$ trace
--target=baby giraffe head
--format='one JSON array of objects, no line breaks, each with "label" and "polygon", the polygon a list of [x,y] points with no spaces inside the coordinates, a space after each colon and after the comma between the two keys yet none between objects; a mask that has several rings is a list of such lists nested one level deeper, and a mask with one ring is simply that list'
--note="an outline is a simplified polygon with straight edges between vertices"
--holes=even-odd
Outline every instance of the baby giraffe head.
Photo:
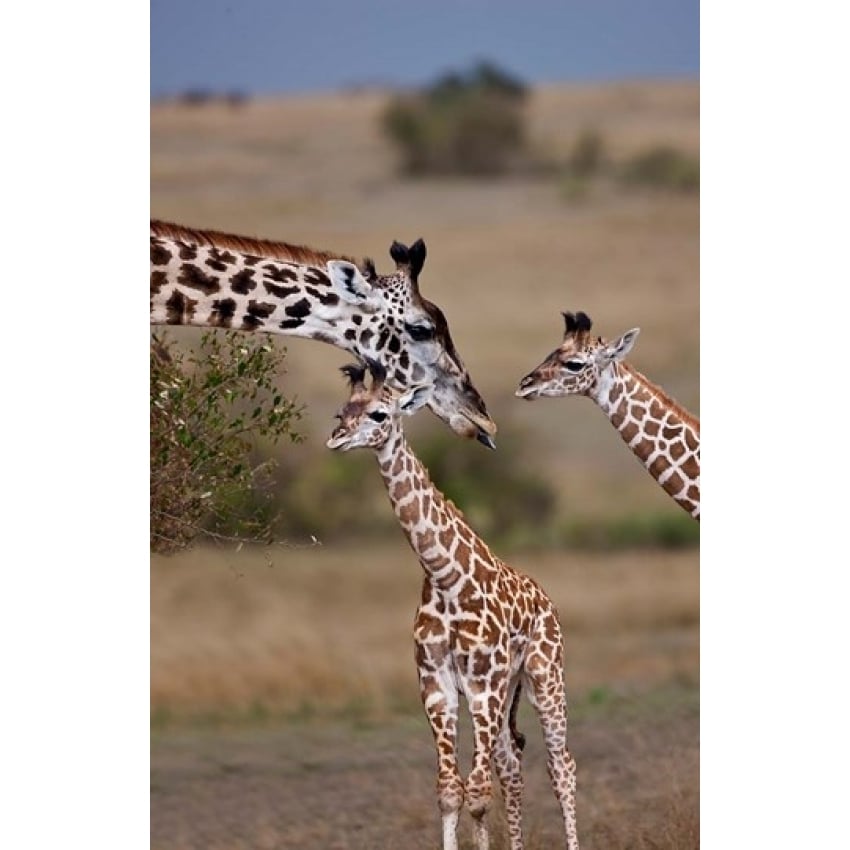
[{"label": "baby giraffe head", "polygon": [[594,395],[602,383],[604,376],[614,363],[623,359],[633,346],[640,329],[635,327],[609,343],[591,335],[592,320],[582,311],[574,315],[566,311],[564,315],[566,328],[562,344],[520,381],[516,396],[529,400],[541,397],[558,397],[573,394]]},{"label": "baby giraffe head", "polygon": [[372,379],[370,388],[365,385],[366,367],[359,365],[348,365],[341,368],[350,383],[351,392],[349,400],[337,415],[339,423],[332,433],[326,444],[330,449],[346,451],[358,448],[381,449],[401,428],[401,416],[411,415],[428,402],[432,391],[432,386],[428,384],[414,386],[402,393],[395,391],[385,384],[386,371],[379,363],[369,360],[367,364]]}]

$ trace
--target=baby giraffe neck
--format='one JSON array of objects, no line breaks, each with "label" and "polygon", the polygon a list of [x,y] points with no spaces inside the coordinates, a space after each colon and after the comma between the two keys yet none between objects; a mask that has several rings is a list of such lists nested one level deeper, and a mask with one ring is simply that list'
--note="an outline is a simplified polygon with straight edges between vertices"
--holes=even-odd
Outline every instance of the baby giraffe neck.
[{"label": "baby giraffe neck", "polygon": [[394,511],[411,547],[417,555],[425,572],[440,588],[447,589],[462,576],[463,564],[469,561],[464,556],[479,539],[466,523],[458,510],[432,483],[426,469],[409,447],[403,433],[395,432],[377,453],[380,470]]}]

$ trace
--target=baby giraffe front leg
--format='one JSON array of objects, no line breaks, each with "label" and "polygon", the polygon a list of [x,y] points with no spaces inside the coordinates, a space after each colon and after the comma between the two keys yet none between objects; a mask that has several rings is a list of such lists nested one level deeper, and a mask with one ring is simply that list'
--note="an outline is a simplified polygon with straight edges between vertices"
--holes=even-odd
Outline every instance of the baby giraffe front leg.
[{"label": "baby giraffe front leg", "polygon": [[433,733],[437,752],[437,791],[442,820],[443,850],[457,850],[457,825],[464,798],[464,787],[457,764],[457,729],[459,702],[459,696],[446,663],[439,666],[429,663],[435,654],[433,646],[416,642],[416,651],[419,670],[420,694],[427,717]]}]

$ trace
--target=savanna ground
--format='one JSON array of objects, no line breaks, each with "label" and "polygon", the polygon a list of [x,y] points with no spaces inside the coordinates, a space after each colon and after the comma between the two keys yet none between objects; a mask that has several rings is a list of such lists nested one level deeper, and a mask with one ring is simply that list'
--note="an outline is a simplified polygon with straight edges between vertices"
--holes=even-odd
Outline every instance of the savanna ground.
[{"label": "savanna ground", "polygon": [[[570,202],[550,171],[494,180],[400,180],[376,122],[385,94],[359,93],[249,102],[242,107],[155,105],[151,114],[152,215],[186,224],[286,240],[376,259],[379,270],[390,269],[389,242],[424,237],[430,251],[420,285],[448,316],[456,344],[506,441],[521,441],[527,462],[556,489],[561,516],[609,517],[679,512],[639,466],[599,411],[584,398],[523,403],[512,396],[518,380],[559,342],[562,310],[585,310],[608,338],[636,325],[643,329],[630,360],[693,412],[699,414],[699,200],[696,194],[632,191],[602,183]],[[295,848],[438,847],[432,740],[417,700],[410,628],[419,590],[420,570],[400,533],[386,540],[311,546],[307,540],[268,549],[204,548],[152,560],[152,847],[157,848]],[[560,609],[566,638],[566,672],[571,714],[570,742],[579,770],[579,828],[584,848],[690,848],[698,846],[699,552],[696,548],[674,551],[500,553],[543,584]],[[535,92],[528,107],[530,140],[543,160],[566,156],[582,129],[598,130],[614,160],[661,142],[697,155],[699,102],[697,83],[638,83],[550,87]],[[283,449],[302,464],[317,462],[344,390],[336,368],[350,359],[341,351],[309,341],[289,340],[283,389],[306,404],[305,443]],[[560,815],[548,786],[539,728],[526,706],[520,720],[526,736],[526,832],[532,849],[560,845]],[[413,444],[443,426],[424,413],[409,424]],[[198,335],[184,329],[178,339],[191,343]],[[384,499],[375,473],[375,497]]]}]

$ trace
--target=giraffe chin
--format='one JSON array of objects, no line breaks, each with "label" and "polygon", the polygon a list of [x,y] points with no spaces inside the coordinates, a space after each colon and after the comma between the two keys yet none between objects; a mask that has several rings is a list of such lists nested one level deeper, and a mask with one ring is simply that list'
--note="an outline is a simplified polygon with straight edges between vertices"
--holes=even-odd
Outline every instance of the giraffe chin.
[{"label": "giraffe chin", "polygon": [[464,413],[453,417],[449,422],[449,425],[456,435],[469,439],[474,439],[490,449],[496,449],[496,444],[489,433],[495,430],[492,426],[488,429],[484,427],[478,422],[473,420],[469,415]]},{"label": "giraffe chin", "polygon": [[332,450],[345,451],[349,451],[351,448],[351,442],[343,438],[331,436],[326,442],[326,447]]},{"label": "giraffe chin", "polygon": [[527,387],[521,387],[515,391],[515,396],[523,399],[527,401],[532,401],[540,397],[541,393],[539,388],[534,386],[529,386]]}]

